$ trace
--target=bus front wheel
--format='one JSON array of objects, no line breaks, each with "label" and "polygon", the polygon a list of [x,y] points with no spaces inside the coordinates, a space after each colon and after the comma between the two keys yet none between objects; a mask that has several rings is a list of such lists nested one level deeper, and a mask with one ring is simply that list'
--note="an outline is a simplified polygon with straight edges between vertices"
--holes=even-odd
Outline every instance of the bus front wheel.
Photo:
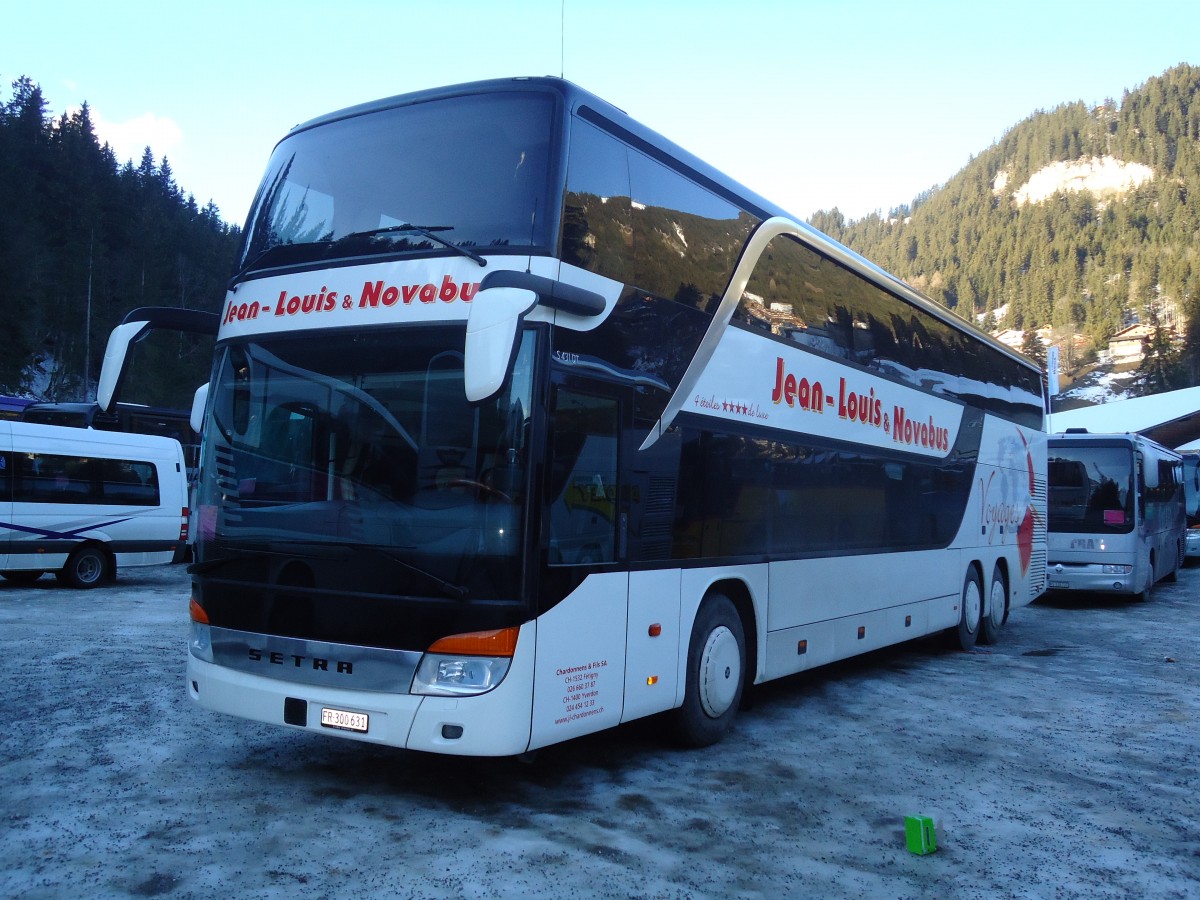
[{"label": "bus front wheel", "polygon": [[953,645],[964,651],[970,651],[975,647],[980,628],[983,592],[980,574],[973,565],[968,571],[962,590],[960,601],[960,616],[958,625],[951,632],[951,640]]},{"label": "bus front wheel", "polygon": [[746,673],[745,637],[742,622],[732,601],[723,594],[715,593],[708,596],[702,603],[693,625],[688,653],[685,694],[682,706],[673,711],[675,734],[683,745],[691,747],[709,746],[719,741],[730,728],[738,710],[744,689]]}]

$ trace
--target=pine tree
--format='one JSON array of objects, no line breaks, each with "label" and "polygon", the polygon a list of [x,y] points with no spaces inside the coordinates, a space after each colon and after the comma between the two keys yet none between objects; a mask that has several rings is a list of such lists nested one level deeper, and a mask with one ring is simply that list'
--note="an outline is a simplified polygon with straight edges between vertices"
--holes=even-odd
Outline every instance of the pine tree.
[{"label": "pine tree", "polygon": [[1040,367],[1044,369],[1046,365],[1046,349],[1033,327],[1027,327],[1024,332],[1020,349],[1021,353],[1038,363]]},{"label": "pine tree", "polygon": [[1151,309],[1149,315],[1152,332],[1146,348],[1146,352],[1138,370],[1142,394],[1147,395],[1160,393],[1183,387],[1185,371],[1180,351],[1175,343],[1173,330],[1163,325],[1155,310]]}]

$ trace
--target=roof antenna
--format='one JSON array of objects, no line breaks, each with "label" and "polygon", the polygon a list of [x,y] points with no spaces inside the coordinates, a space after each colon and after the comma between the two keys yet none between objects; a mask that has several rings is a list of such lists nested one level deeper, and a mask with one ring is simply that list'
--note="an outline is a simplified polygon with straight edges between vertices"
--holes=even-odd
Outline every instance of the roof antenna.
[{"label": "roof antenna", "polygon": [[566,0],[561,0],[560,9],[560,78],[565,78],[565,4]]}]

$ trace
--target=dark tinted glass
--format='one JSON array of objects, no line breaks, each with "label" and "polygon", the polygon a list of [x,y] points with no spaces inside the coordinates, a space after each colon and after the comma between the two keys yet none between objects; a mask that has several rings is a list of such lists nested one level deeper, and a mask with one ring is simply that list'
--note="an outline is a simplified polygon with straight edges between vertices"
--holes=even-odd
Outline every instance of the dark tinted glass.
[{"label": "dark tinted glass", "polygon": [[459,245],[485,248],[549,246],[549,227],[557,212],[558,196],[552,187],[548,162],[554,137],[554,99],[538,93],[489,93],[382,110],[320,125],[287,138],[276,149],[250,215],[241,266],[273,248],[310,244],[307,249],[263,258],[263,265],[366,253],[440,249],[437,244],[417,234],[397,233],[366,237],[371,231],[409,224],[433,228],[440,237]]},{"label": "dark tinted glass", "polygon": [[1039,430],[1042,424],[1041,385],[1037,373],[879,287],[787,235],[772,241],[756,266],[735,315],[735,321],[751,329],[834,356],[860,364],[920,387],[937,391]]},{"label": "dark tinted glass", "polygon": [[711,312],[727,286],[743,246],[757,219],[673,170],[635,150],[630,150],[630,169],[635,266],[634,281],[643,290]]},{"label": "dark tinted glass", "polygon": [[615,558],[618,493],[617,474],[617,441],[618,407],[614,399],[590,396],[560,388],[556,393],[553,424],[554,449],[551,466],[550,535],[550,564],[580,565],[612,562]]},{"label": "dark tinted glass", "polygon": [[626,283],[632,273],[633,239],[631,219],[628,155],[627,147],[613,137],[582,121],[575,121],[572,127],[562,231],[561,256],[563,261]]},{"label": "dark tinted glass", "polygon": [[14,453],[15,471],[13,500],[17,502],[52,503],[83,503],[109,505],[156,506],[160,503],[156,469],[152,463],[110,459],[102,459],[51,454]]},{"label": "dark tinted glass", "polygon": [[[221,558],[227,540],[241,548],[287,548],[295,554],[310,586],[341,600],[348,593],[515,601],[518,597],[528,467],[528,419],[532,405],[535,340],[532,331],[521,334],[509,387],[487,403],[471,404],[465,399],[462,354],[444,348],[463,344],[463,327],[457,326],[402,330],[340,331],[315,342],[307,337],[284,336],[230,347],[216,369],[198,497],[197,554],[201,562]],[[237,553],[235,562],[249,582],[273,577],[272,556]]]},{"label": "dark tinted glass", "polygon": [[1132,488],[1132,453],[1128,447],[1051,446],[1049,450],[1048,485],[1048,526],[1050,531],[1084,533],[1123,533],[1132,530],[1134,523],[1134,496]]},{"label": "dark tinted glass", "polygon": [[825,448],[809,447],[785,442],[685,430],[681,459],[674,548],[676,559],[710,556],[753,556],[779,559],[826,553],[849,554],[946,546],[960,525],[970,490],[973,466],[967,458],[940,466],[904,459],[885,459]]}]

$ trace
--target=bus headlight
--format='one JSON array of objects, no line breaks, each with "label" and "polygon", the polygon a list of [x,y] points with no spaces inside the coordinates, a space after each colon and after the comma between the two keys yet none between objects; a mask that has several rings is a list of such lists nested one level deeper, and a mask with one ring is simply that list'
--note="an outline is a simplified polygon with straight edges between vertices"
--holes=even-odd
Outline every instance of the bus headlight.
[{"label": "bus headlight", "polygon": [[214,661],[211,640],[211,626],[193,621],[190,627],[189,648],[191,655],[203,661],[210,663]]},{"label": "bus headlight", "polygon": [[201,605],[192,597],[189,603],[190,629],[189,640],[189,648],[191,655],[203,661],[210,663],[214,661],[211,638],[211,628],[207,614]]},{"label": "bus headlight", "polygon": [[480,694],[495,688],[507,674],[515,651],[519,627],[455,635],[440,639],[428,648],[420,663],[414,676],[411,693],[416,695],[459,696]]},{"label": "bus headlight", "polygon": [[423,657],[415,676],[411,693],[420,695],[451,696],[473,695],[489,691],[501,682],[509,669],[511,659],[502,657],[456,657],[427,654]]},{"label": "bus headlight", "polygon": [[1103,574],[1108,575],[1129,575],[1132,571],[1132,565],[1103,564]]}]

